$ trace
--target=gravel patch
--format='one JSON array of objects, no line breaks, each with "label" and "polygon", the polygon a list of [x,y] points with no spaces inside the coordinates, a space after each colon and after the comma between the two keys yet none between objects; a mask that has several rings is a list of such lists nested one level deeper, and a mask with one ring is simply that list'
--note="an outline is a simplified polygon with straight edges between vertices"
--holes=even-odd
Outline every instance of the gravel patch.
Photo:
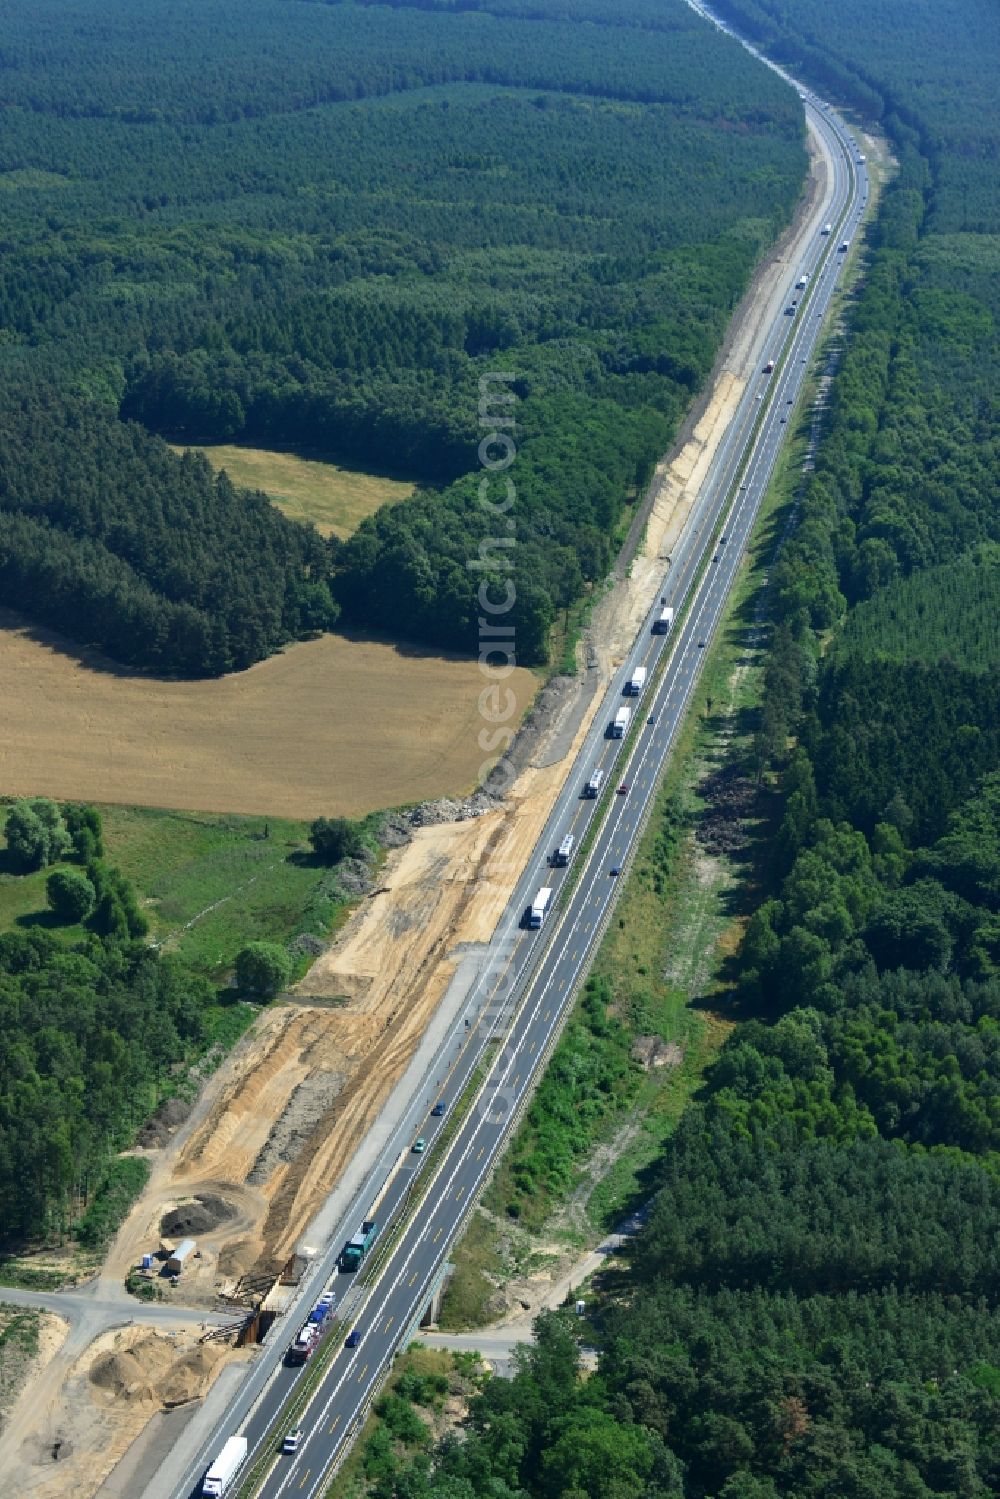
[{"label": "gravel patch", "polygon": [[303,1146],[319,1121],[340,1092],[344,1082],[343,1074],[333,1071],[325,1070],[314,1073],[303,1081],[292,1094],[282,1113],[274,1125],[247,1178],[248,1185],[255,1185],[265,1182],[278,1165],[296,1160]]}]

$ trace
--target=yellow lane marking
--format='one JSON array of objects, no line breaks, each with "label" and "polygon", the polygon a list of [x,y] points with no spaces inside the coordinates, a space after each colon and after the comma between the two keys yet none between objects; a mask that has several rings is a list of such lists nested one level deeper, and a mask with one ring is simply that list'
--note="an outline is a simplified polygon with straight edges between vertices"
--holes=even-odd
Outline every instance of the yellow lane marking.
[{"label": "yellow lane marking", "polygon": [[341,1419],[341,1415],[337,1415],[331,1424],[328,1429],[328,1434],[332,1435],[335,1431]]},{"label": "yellow lane marking", "polygon": [[408,1284],[408,1288],[412,1287],[418,1277],[418,1272],[414,1272]]},{"label": "yellow lane marking", "polygon": [[358,1376],[357,1382],[363,1382],[367,1372],[369,1366],[366,1364],[361,1371]]},{"label": "yellow lane marking", "polygon": [[442,1235],[444,1231],[443,1227],[439,1227],[432,1242],[436,1244]]},{"label": "yellow lane marking", "polygon": [[520,1079],[521,1074],[519,1072],[515,1077],[512,1084],[512,1088],[516,1089]]},{"label": "yellow lane marking", "polygon": [[460,1200],[466,1190],[465,1187],[461,1187],[456,1190],[455,1196],[456,1200]]},{"label": "yellow lane marking", "polygon": [[[565,987],[566,979],[562,978],[559,983],[559,988],[562,989]],[[550,1011],[546,1013],[545,1019],[547,1020],[549,1015],[552,1012]]]},{"label": "yellow lane marking", "polygon": [[388,1332],[394,1320],[394,1316],[390,1315],[387,1320],[382,1330],[384,1333]]},{"label": "yellow lane marking", "polygon": [[530,1052],[533,1053],[537,1045],[537,1041],[533,1040],[529,1049]]},{"label": "yellow lane marking", "polygon": [[485,1152],[485,1146],[482,1146],[478,1152],[476,1158],[477,1163]]},{"label": "yellow lane marking", "polygon": [[300,1482],[299,1487],[300,1489],[304,1487],[311,1473],[311,1469],[306,1469]]},{"label": "yellow lane marking", "polygon": [[547,1021],[551,1014],[551,1008],[545,1012],[545,1014],[542,1020]]}]

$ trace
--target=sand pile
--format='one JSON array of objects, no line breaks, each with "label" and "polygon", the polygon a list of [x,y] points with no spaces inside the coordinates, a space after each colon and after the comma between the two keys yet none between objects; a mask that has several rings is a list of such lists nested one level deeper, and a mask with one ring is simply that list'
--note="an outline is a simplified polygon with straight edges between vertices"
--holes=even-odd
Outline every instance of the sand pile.
[{"label": "sand pile", "polygon": [[174,1340],[156,1333],[143,1333],[129,1345],[125,1334],[110,1351],[97,1358],[91,1368],[89,1377],[94,1393],[102,1404],[109,1405],[124,1401],[134,1405],[151,1405],[159,1408],[172,1407],[200,1397],[206,1390],[216,1365],[227,1349],[225,1344],[217,1342],[197,1346],[179,1354]]},{"label": "sand pile", "polygon": [[201,1397],[207,1388],[216,1365],[228,1349],[225,1343],[213,1342],[200,1345],[175,1361],[170,1368],[160,1389],[160,1396],[164,1406],[173,1407]]},{"label": "sand pile", "polygon": [[131,1346],[116,1345],[112,1350],[96,1359],[90,1372],[90,1381],[105,1403],[123,1401],[160,1404],[159,1387],[177,1353],[172,1341],[152,1332],[142,1336]]}]

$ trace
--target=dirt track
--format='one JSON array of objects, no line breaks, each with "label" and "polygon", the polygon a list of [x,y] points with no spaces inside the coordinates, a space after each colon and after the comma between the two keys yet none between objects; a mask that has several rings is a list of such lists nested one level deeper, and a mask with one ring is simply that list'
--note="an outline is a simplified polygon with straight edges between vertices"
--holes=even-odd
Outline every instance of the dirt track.
[{"label": "dirt track", "polygon": [[[594,693],[574,735],[553,733],[536,747],[505,806],[474,820],[421,828],[411,843],[389,855],[383,877],[388,892],[364,903],[300,987],[299,1002],[270,1010],[208,1085],[195,1115],[154,1159],[151,1183],[114,1244],[101,1281],[117,1285],[142,1249],[154,1247],[160,1220],[166,1209],[206,1191],[228,1201],[233,1213],[199,1242],[204,1256],[182,1293],[204,1306],[217,1287],[256,1265],[279,1263],[292,1249],[401,1076],[455,970],[455,950],[463,943],[488,941],[519,869],[536,839],[573,759],[574,747],[596,709],[599,694]],[[740,330],[724,355],[713,390],[691,432],[658,471],[645,543],[629,578],[621,580],[595,617],[594,635],[607,643],[597,655],[605,678],[633,638],[636,622],[655,595],[663,569],[661,558],[677,537],[752,365],[756,331],[765,323],[778,293],[781,265],[764,268],[742,311]],[[84,1498],[90,1487],[59,1490]],[[277,785],[284,765],[271,768]],[[308,1083],[314,1092],[306,1101],[301,1090]],[[81,1397],[71,1382],[70,1404]]]}]

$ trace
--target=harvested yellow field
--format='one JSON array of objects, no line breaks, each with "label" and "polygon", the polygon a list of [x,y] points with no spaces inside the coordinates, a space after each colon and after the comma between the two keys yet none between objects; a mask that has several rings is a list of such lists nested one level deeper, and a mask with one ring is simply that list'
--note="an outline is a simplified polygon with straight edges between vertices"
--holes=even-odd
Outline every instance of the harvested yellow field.
[{"label": "harvested yellow field", "polygon": [[[235,485],[263,491],[291,519],[313,523],[321,534],[348,538],[366,516],[386,504],[394,504],[411,496],[416,486],[404,481],[343,469],[329,462],[304,458],[292,453],[232,445],[210,445],[191,448],[205,456],[216,471],[225,470]],[[174,446],[174,451],[183,452],[185,448]]]},{"label": "harvested yellow field", "polygon": [[[478,695],[486,685],[475,660],[442,657],[376,642],[332,636],[298,644],[244,672],[205,681],[164,681],[128,676],[96,654],[78,650],[50,632],[25,627],[9,611],[0,611],[0,700],[4,705],[4,732],[0,741],[0,792],[216,812],[261,813],[300,818],[328,815],[360,816],[374,809],[465,792],[473,787],[486,757],[478,741],[484,725]],[[506,681],[518,702],[514,728],[533,698],[538,680],[520,668]]]}]

